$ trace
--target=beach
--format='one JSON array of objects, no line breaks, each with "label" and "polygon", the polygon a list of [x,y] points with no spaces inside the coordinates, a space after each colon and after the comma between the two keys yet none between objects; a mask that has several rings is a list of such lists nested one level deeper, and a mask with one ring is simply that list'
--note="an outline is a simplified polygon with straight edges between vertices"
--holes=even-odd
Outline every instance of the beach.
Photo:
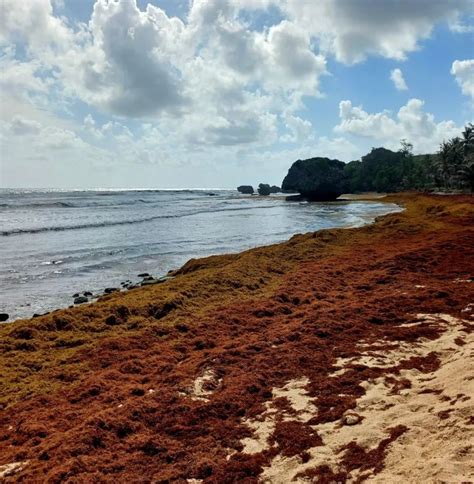
[{"label": "beach", "polygon": [[292,236],[288,241],[231,254],[190,259],[165,282],[102,296],[94,303],[53,311],[47,315],[0,325],[0,478],[6,482],[249,482],[464,482],[473,480],[474,340],[474,207],[472,195],[397,194],[376,201],[400,205],[405,210],[380,217],[372,224],[354,228],[333,228]]}]

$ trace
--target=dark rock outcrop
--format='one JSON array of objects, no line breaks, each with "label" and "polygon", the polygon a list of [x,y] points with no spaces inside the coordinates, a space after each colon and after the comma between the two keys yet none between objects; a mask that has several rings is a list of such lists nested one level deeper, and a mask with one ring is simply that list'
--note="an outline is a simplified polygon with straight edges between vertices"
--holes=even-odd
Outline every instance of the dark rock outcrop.
[{"label": "dark rock outcrop", "polygon": [[313,158],[304,160],[297,160],[290,168],[282,184],[282,190],[287,192],[290,191],[300,193],[305,199],[316,201],[330,201],[335,200],[346,191],[346,176],[344,171],[345,163],[340,161],[327,158]]},{"label": "dark rock outcrop", "polygon": [[270,193],[279,193],[281,192],[281,188],[275,185],[272,185],[270,188]]},{"label": "dark rock outcrop", "polygon": [[271,191],[271,189],[270,185],[260,183],[258,187],[258,191],[259,195],[263,196],[267,196],[270,195]]},{"label": "dark rock outcrop", "polygon": [[245,194],[253,194],[254,192],[254,190],[252,186],[246,185],[242,185],[238,187],[237,188],[237,189],[240,193]]},{"label": "dark rock outcrop", "polygon": [[0,322],[3,322],[8,320],[9,318],[9,314],[5,313],[0,313]]},{"label": "dark rock outcrop", "polygon": [[79,296],[74,299],[74,304],[81,304],[86,303],[88,302],[88,298],[85,296]]}]

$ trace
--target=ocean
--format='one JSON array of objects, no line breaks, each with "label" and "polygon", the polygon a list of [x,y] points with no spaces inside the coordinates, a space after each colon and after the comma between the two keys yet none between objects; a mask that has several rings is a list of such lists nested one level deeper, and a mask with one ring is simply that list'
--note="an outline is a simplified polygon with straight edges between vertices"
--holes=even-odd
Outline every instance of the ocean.
[{"label": "ocean", "polygon": [[287,240],[293,235],[327,228],[360,226],[372,222],[377,216],[400,210],[398,206],[375,201],[367,202],[360,201],[324,203],[307,203],[287,202],[280,196],[244,196],[233,190],[54,190],[0,189],[0,312],[9,313],[9,321],[73,304],[73,294],[89,291],[95,294],[101,292],[107,287],[120,287],[121,282],[127,280],[139,282],[138,274],[144,272],[159,276],[179,267],[190,259],[214,254],[233,253],[254,247]]}]

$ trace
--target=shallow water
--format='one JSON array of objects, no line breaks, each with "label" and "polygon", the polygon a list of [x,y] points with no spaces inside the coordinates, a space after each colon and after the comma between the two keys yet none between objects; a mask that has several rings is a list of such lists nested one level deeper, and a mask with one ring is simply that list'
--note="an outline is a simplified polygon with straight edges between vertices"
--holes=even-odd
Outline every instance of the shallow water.
[{"label": "shallow water", "polygon": [[162,191],[156,190],[112,191],[0,190],[0,312],[10,313],[10,320],[70,305],[74,293],[88,290],[95,293],[107,287],[117,287],[126,279],[138,281],[137,273],[144,272],[161,275],[180,266],[190,258],[233,252],[286,240],[295,234],[335,227],[352,227],[370,223],[376,216],[400,210],[398,206],[379,202],[289,203],[278,197],[249,197],[227,190]]}]

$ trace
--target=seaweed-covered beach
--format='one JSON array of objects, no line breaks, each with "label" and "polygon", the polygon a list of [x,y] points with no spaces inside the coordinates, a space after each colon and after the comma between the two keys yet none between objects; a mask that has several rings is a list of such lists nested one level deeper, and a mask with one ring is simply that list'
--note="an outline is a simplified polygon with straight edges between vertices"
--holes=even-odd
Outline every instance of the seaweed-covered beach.
[{"label": "seaweed-covered beach", "polygon": [[236,254],[190,260],[166,282],[103,296],[98,302],[0,326],[0,477],[7,482],[216,482],[394,482],[470,481],[474,475],[472,455],[473,428],[474,226],[473,196],[401,194],[382,199],[403,206],[405,211],[380,217],[374,224],[360,228],[324,230],[292,237],[289,241]]}]

